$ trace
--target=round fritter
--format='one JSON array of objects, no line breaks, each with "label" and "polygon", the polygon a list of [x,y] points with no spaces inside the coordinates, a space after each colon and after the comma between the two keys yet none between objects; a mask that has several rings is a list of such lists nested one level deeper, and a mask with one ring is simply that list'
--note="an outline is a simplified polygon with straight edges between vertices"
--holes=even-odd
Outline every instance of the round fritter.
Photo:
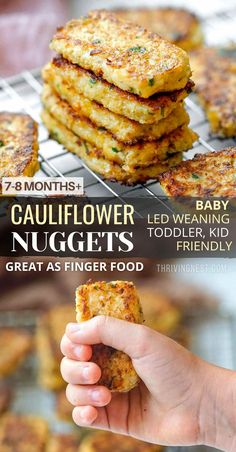
[{"label": "round fritter", "polygon": [[33,176],[39,167],[38,158],[38,128],[36,123],[29,115],[21,113],[4,112],[0,112],[0,190],[1,188],[1,177]]},{"label": "round fritter", "polygon": [[164,38],[187,51],[189,51],[198,47],[203,44],[203,35],[200,22],[196,15],[186,9],[178,8],[165,7],[161,8],[126,9],[118,10],[115,12],[124,19],[130,20],[158,34]]},{"label": "round fritter", "polygon": [[193,197],[201,196],[236,197],[236,146],[218,151],[206,153],[207,154],[196,154],[192,160],[188,160],[181,163],[175,167],[164,173],[160,177],[161,186],[168,196],[189,196]]},{"label": "round fritter", "polygon": [[113,450],[117,452],[161,452],[164,448],[161,446],[155,445],[143,442],[133,438],[126,436],[115,434],[108,432],[104,432],[100,431],[90,435],[83,440],[80,446],[80,452],[110,452]]}]

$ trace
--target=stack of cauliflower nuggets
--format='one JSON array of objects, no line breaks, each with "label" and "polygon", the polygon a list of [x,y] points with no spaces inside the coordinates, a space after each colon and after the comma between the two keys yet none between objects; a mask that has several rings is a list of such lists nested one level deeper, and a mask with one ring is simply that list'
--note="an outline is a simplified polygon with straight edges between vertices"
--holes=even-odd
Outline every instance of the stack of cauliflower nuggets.
[{"label": "stack of cauliflower nuggets", "polygon": [[[106,315],[131,322],[136,323],[143,323],[143,316],[141,307],[136,289],[132,282],[120,281],[113,281],[109,283],[101,281],[99,282],[86,284],[78,287],[76,291],[76,303],[77,321],[80,322],[88,320],[98,315]],[[133,367],[131,359],[124,353],[102,344],[93,346],[93,355],[91,360],[99,365],[102,371],[102,375],[99,384],[104,385],[112,391],[119,392],[126,392],[134,388],[138,383],[139,379]]]},{"label": "stack of cauliflower nuggets", "polygon": [[44,87],[42,97],[44,107],[43,120],[52,136],[85,161],[89,167],[107,179],[129,184],[141,183],[149,179],[157,179],[159,174],[181,161],[183,151],[190,149],[197,136],[188,128],[189,118],[182,101],[191,91],[193,84],[189,78],[191,74],[188,57],[185,51],[166,41],[154,33],[148,31],[139,26],[123,20],[108,11],[92,11],[88,16],[68,22],[65,27],[59,29],[52,40],[51,48],[59,54],[43,70]]}]

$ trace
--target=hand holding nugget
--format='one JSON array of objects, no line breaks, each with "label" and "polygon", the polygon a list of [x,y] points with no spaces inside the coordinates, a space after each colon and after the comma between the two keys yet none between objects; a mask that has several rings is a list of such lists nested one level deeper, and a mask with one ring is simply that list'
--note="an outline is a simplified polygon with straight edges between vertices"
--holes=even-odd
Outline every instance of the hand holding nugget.
[{"label": "hand holding nugget", "polygon": [[[61,344],[62,351],[65,356],[61,368],[64,379],[68,382],[67,393],[68,400],[74,405],[73,418],[78,425],[88,426],[132,436],[153,443],[167,445],[189,445],[204,444],[230,451],[235,450],[236,441],[233,403],[235,388],[235,373],[209,364],[194,355],[172,340],[142,325],[107,316],[101,315],[79,324],[69,324]],[[113,393],[106,387],[99,384],[102,372],[99,366],[92,361],[92,346],[96,344],[102,344],[127,354],[131,359],[133,366],[141,381],[138,386],[126,393]]]}]

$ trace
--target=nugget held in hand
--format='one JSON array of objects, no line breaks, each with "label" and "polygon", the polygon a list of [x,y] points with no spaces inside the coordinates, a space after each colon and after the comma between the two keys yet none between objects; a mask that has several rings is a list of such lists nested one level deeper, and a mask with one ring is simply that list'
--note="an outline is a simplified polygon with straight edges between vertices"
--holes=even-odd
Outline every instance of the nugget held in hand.
[{"label": "nugget held in hand", "polygon": [[[136,289],[132,282],[120,281],[113,281],[108,283],[103,281],[102,282],[90,283],[78,287],[76,291],[76,303],[77,321],[82,322],[90,319],[98,315],[104,315],[111,316],[134,323],[143,323],[143,316],[141,307]],[[126,392],[132,389],[137,385],[139,380],[130,358],[124,353],[102,344],[98,344],[93,347],[93,355],[91,360],[99,365],[102,371],[102,375],[99,384],[106,386],[112,391],[117,392]]]}]

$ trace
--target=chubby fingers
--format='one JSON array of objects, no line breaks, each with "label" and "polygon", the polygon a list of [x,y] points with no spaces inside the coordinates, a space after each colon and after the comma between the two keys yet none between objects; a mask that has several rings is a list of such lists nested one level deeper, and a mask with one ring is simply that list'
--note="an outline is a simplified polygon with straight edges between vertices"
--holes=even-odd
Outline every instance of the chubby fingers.
[{"label": "chubby fingers", "polygon": [[97,383],[101,377],[101,370],[98,365],[92,362],[81,362],[77,361],[64,357],[61,363],[61,373],[63,378],[66,382],[74,385],[78,384],[85,385],[93,385]]},{"label": "chubby fingers", "polygon": [[67,387],[66,394],[68,401],[73,405],[77,407],[80,406],[82,407],[87,406],[101,407],[105,406],[110,403],[111,399],[111,394],[110,390],[103,386],[85,386],[75,385],[69,384]]},{"label": "chubby fingers", "polygon": [[92,347],[89,345],[82,345],[74,343],[69,339],[67,335],[62,336],[61,345],[61,351],[63,355],[70,359],[80,361],[88,361],[91,359],[92,353]]},{"label": "chubby fingers", "polygon": [[[66,336],[75,344],[93,345],[102,343],[103,344],[124,352],[128,354],[133,360],[143,354],[151,352],[153,341],[149,338],[153,335],[153,331],[142,325],[129,322],[112,317],[100,315],[93,318],[87,321],[79,323],[69,323],[66,328]],[[145,344],[145,348],[141,348],[140,344]]]}]

